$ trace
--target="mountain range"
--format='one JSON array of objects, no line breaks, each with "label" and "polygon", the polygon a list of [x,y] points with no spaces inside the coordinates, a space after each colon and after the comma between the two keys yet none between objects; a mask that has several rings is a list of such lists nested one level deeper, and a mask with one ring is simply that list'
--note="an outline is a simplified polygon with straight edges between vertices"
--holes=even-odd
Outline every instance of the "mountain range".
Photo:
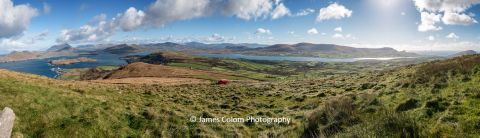
[{"label": "mountain range", "polygon": [[278,44],[270,46],[251,49],[246,49],[246,51],[271,55],[286,55],[303,56],[326,57],[414,57],[419,55],[403,51],[398,51],[392,48],[385,47],[383,48],[357,48],[345,46],[336,45],[332,44],[321,44],[303,43],[293,44],[294,45],[286,44]]},{"label": "mountain range", "polygon": [[233,44],[229,43],[213,44],[208,44],[193,42],[182,44],[167,42],[165,43],[143,44],[137,45],[119,44],[102,50],[114,54],[129,54],[139,52],[173,51],[180,51],[186,53],[232,53],[254,55],[275,55],[298,56],[330,57],[402,57],[414,57],[419,55],[403,51],[398,51],[392,48],[358,48],[329,44],[313,44],[309,43],[287,44],[279,44],[268,46],[269,45],[251,44]]},{"label": "mountain range", "polygon": [[392,48],[358,48],[329,44],[315,44],[309,43],[287,44],[264,45],[260,44],[251,44],[247,43],[235,44],[230,43],[208,44],[196,42],[182,43],[165,42],[165,43],[133,44],[116,44],[80,45],[81,46],[74,47],[68,44],[61,44],[52,46],[45,51],[35,51],[13,52],[6,55],[0,56],[0,62],[4,62],[19,61],[33,59],[47,58],[59,56],[72,56],[84,53],[101,52],[107,52],[113,54],[127,55],[137,53],[148,52],[152,53],[162,51],[179,51],[192,54],[199,53],[219,53],[228,54],[233,53],[237,54],[258,55],[292,56],[330,57],[339,58],[352,58],[367,57],[371,58],[378,57],[414,57],[419,55],[403,51],[398,51]]}]

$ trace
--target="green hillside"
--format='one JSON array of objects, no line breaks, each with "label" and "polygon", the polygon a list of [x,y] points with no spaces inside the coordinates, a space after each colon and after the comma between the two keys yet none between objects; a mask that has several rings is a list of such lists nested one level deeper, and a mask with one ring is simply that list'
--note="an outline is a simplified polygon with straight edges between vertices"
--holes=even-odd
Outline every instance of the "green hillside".
[{"label": "green hillside", "polygon": [[[327,136],[350,137],[474,137],[480,135],[480,55],[472,55],[447,60],[431,62],[397,68],[393,70],[344,74],[309,79],[222,85],[205,84],[172,86],[150,85],[108,85],[93,83],[86,81],[66,81],[0,70],[0,107],[10,106],[17,115],[13,135],[15,137],[177,137],[318,137]],[[267,117],[285,117],[293,119],[290,124],[282,123],[202,123],[189,121],[191,116],[210,118],[217,117],[244,117],[248,116]]]}]

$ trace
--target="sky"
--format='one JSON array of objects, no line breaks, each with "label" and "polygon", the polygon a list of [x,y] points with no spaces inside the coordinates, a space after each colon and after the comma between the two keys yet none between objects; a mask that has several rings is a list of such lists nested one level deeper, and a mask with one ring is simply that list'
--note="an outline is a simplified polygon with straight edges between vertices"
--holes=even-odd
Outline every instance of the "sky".
[{"label": "sky", "polygon": [[478,23],[480,11],[480,0],[115,0],[0,0],[0,53],[27,50],[43,50],[53,45],[67,43],[74,45],[96,44],[145,43],[175,42],[232,43],[289,44],[305,42],[311,43],[334,44],[357,47],[377,48],[384,47],[390,47],[400,50],[414,51],[419,50],[433,51],[452,50],[480,50],[480,27]]}]

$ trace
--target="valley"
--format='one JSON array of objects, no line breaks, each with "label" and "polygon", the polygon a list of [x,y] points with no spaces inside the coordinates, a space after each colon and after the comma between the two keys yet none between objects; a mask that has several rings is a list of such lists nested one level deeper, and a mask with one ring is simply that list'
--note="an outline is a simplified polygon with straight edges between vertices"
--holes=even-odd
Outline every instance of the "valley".
[{"label": "valley", "polygon": [[129,64],[125,66],[117,66],[116,69],[88,68],[78,69],[67,69],[64,74],[59,77],[65,79],[77,78],[73,80],[117,79],[122,78],[143,77],[170,78],[174,77],[181,78],[192,78],[213,81],[217,81],[223,79],[238,81],[271,81],[291,79],[301,79],[321,77],[325,77],[342,74],[358,73],[364,71],[390,69],[401,66],[431,60],[431,58],[400,59],[384,60],[361,60],[353,62],[329,62],[307,61],[300,62],[296,61],[255,60],[241,59],[216,58],[193,56],[184,53],[174,52],[159,52],[141,56],[127,56],[125,59]]},{"label": "valley", "polygon": [[0,0],[0,138],[229,138],[467,138],[480,138],[480,67],[480,17],[480,0],[226,0],[16,0]]},{"label": "valley", "polygon": [[[480,80],[477,71],[480,66],[480,55],[460,53],[450,58],[426,57],[379,60],[362,60],[347,62],[295,61],[281,60],[257,60],[195,56],[188,53],[167,51],[126,55],[117,51],[112,59],[125,60],[123,64],[113,65],[101,65],[64,69],[56,79],[4,70],[0,71],[0,84],[1,99],[8,99],[0,102],[0,106],[8,106],[16,111],[19,118],[14,129],[13,137],[23,136],[42,137],[63,136],[73,133],[81,137],[89,137],[102,132],[101,137],[177,137],[181,136],[194,137],[310,137],[327,136],[350,137],[354,136],[367,137],[412,137],[436,135],[441,136],[463,135],[467,137],[477,135],[475,123],[480,119],[464,111],[475,111],[475,100],[477,84]],[[259,122],[213,123],[191,122],[191,117],[208,118],[222,118],[275,117],[292,119],[290,123],[265,123]],[[114,133],[110,130],[123,130]],[[84,63],[70,63],[75,65]],[[374,130],[368,132],[363,129]]]}]

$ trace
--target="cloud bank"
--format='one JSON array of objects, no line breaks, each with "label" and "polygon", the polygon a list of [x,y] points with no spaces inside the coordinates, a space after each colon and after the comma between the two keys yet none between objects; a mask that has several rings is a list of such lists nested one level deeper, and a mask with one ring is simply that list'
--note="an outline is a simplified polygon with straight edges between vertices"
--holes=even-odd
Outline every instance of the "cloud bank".
[{"label": "cloud bank", "polygon": [[206,17],[215,14],[221,14],[225,16],[231,16],[246,20],[253,20],[269,18],[273,20],[286,16],[290,16],[291,14],[290,10],[285,6],[281,0],[157,0],[151,4],[144,10],[140,10],[133,7],[128,8],[124,13],[121,13],[109,20],[105,19],[105,15],[101,16],[103,18],[96,17],[92,20],[97,20],[94,24],[91,23],[84,25],[77,29],[65,29],[61,31],[60,35],[57,39],[57,43],[79,43],[100,41],[111,36],[117,31],[121,30],[126,32],[136,30],[140,28],[157,27],[161,27],[172,22],[197,18]]},{"label": "cloud bank", "polygon": [[26,28],[27,28],[30,23],[30,20],[34,17],[38,15],[38,13],[37,9],[33,8],[29,5],[28,4],[14,5],[12,1],[8,0],[0,0],[0,39],[3,38],[8,38],[16,36],[21,35]]},{"label": "cloud bank", "polygon": [[421,22],[418,27],[418,31],[422,32],[431,31],[441,30],[441,27],[437,26],[436,23],[442,22],[446,25],[469,25],[474,24],[479,22],[472,17],[475,15],[469,15],[465,13],[470,8],[475,5],[480,4],[480,0],[413,0],[416,6],[418,11],[421,12]]}]

